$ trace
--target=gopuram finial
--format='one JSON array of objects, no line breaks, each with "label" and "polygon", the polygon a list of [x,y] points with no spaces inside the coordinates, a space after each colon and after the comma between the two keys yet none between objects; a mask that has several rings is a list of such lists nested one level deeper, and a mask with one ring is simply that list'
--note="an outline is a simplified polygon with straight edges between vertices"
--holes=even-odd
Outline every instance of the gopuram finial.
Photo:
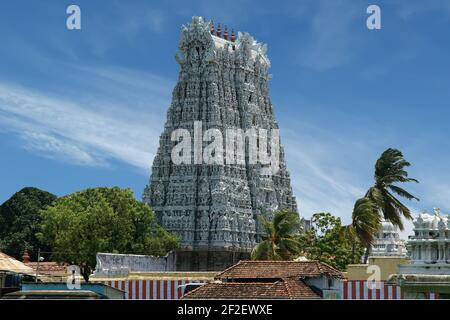
[{"label": "gopuram finial", "polygon": [[219,22],[218,24],[217,31],[216,35],[219,37],[221,37],[221,27]]}]

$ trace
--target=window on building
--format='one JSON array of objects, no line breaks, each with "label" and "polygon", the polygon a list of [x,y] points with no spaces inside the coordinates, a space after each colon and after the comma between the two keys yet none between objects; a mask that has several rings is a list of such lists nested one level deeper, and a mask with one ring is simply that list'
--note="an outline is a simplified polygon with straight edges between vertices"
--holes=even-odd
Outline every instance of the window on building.
[{"label": "window on building", "polygon": [[332,288],[334,283],[334,279],[330,278],[328,278],[328,288]]}]

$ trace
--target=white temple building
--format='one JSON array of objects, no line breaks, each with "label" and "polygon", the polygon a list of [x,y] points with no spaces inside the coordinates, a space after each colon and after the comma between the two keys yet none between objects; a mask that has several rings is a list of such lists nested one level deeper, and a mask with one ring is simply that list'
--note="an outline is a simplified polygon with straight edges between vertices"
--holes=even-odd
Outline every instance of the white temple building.
[{"label": "white temple building", "polygon": [[440,299],[450,299],[450,220],[448,215],[443,215],[439,209],[435,208],[433,214],[428,214],[425,210],[413,221],[414,225],[414,235],[410,236],[407,244],[408,254],[410,258],[410,264],[399,265],[399,273],[393,276],[390,281],[395,282],[400,285],[404,294],[405,298],[418,299],[425,299],[433,297]]},{"label": "white temple building", "polygon": [[381,223],[381,227],[375,237],[373,247],[372,245],[370,256],[403,256],[403,257],[407,255],[407,251],[403,240],[400,239],[399,234],[398,228],[393,225],[392,223],[382,219]]},{"label": "white temple building", "polygon": [[[407,246],[412,265],[419,266],[423,266],[434,265],[432,269],[439,270],[441,265],[446,266],[447,272],[450,272],[450,220],[448,215],[446,216],[440,213],[440,209],[434,208],[434,215],[431,215],[424,211],[414,221],[414,235],[409,237]],[[430,272],[430,268],[428,267],[423,271]],[[413,269],[419,271],[418,267]]]}]

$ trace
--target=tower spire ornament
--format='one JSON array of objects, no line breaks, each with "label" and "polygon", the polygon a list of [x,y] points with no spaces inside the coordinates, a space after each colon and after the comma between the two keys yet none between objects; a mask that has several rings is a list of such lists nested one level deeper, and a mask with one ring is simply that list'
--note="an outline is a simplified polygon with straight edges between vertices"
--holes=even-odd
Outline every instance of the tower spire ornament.
[{"label": "tower spire ornament", "polygon": [[217,31],[216,35],[219,37],[221,37],[221,27],[219,22],[218,24]]},{"label": "tower spire ornament", "polygon": [[[251,250],[262,238],[264,231],[258,216],[263,215],[270,220],[276,210],[287,209],[298,211],[284,157],[284,151],[277,134],[278,128],[269,94],[268,79],[269,60],[266,55],[266,46],[256,42],[248,33],[240,34],[235,43],[234,30],[231,35],[232,44],[212,34],[211,23],[194,16],[192,22],[182,27],[176,60],[181,65],[178,81],[173,91],[171,104],[167,113],[167,119],[153,163],[150,180],[143,193],[143,201],[151,205],[160,225],[180,236],[181,246],[176,253],[176,270],[204,271],[209,270],[222,270],[240,260],[249,259]],[[220,24],[217,25],[217,35],[221,34]],[[257,162],[252,161],[255,149]],[[251,154],[242,154],[243,149]]]}]

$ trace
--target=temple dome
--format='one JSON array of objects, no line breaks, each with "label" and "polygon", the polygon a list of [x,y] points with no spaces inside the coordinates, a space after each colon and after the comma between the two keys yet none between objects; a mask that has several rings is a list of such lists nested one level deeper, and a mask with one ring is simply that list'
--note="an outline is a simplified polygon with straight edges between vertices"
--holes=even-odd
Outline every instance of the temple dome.
[{"label": "temple dome", "polygon": [[382,220],[381,223],[382,229],[381,227],[382,231],[388,231],[395,232],[396,230],[396,229],[392,223],[388,221],[384,220]]}]

